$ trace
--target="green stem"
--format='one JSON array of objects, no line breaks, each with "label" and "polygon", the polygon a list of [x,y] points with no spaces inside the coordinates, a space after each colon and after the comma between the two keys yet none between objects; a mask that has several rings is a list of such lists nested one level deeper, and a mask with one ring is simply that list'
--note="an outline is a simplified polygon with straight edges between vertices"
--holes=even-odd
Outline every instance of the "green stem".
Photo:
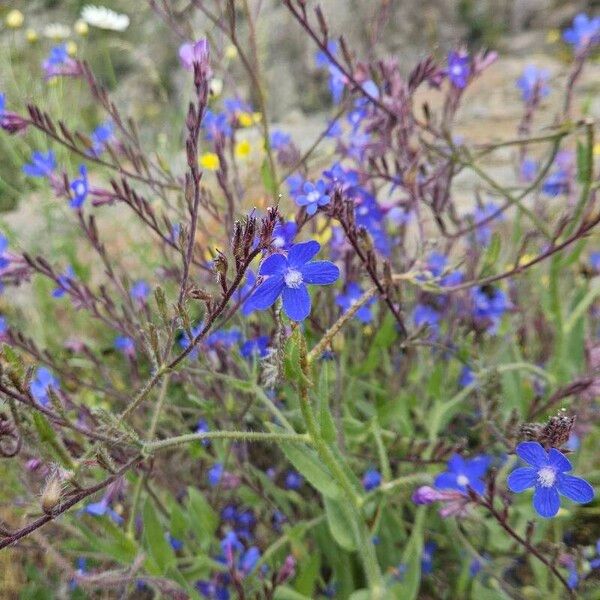
[{"label": "green stem", "polygon": [[274,433],[242,431],[213,431],[211,432],[203,432],[193,433],[145,443],[142,448],[147,452],[151,453],[155,451],[178,446],[200,440],[211,439],[224,439],[251,442],[294,442],[310,444],[311,440],[310,436],[306,434],[288,433]]}]

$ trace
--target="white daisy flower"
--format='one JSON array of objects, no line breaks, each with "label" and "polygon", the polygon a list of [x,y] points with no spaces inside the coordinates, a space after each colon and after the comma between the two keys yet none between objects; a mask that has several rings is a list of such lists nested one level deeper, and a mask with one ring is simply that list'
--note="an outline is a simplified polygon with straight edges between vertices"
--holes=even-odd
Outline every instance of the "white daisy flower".
[{"label": "white daisy flower", "polygon": [[124,14],[120,14],[106,7],[102,6],[87,5],[82,8],[81,18],[91,26],[103,29],[117,31],[124,31],[129,26],[130,20],[128,15]]}]

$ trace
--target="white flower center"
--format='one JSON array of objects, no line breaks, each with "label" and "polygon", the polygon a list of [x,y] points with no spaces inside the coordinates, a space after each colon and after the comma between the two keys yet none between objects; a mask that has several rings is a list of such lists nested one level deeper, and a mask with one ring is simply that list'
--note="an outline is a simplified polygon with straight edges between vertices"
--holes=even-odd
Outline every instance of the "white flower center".
[{"label": "white flower center", "polygon": [[284,236],[278,236],[273,239],[273,246],[278,248],[282,248],[285,244],[285,239],[282,237]]},{"label": "white flower center", "polygon": [[457,476],[457,482],[459,486],[466,487],[469,483],[469,479],[466,475],[462,474]]},{"label": "white flower center", "polygon": [[284,276],[284,280],[287,287],[297,289],[302,285],[303,281],[303,277],[301,272],[295,269],[288,269]]},{"label": "white flower center", "polygon": [[457,64],[455,64],[451,69],[452,73],[455,75],[459,75],[462,73],[462,69],[461,65]]},{"label": "white flower center", "polygon": [[78,182],[75,189],[77,195],[80,196],[84,194],[85,192],[85,186],[82,182]]},{"label": "white flower center", "polygon": [[307,194],[307,199],[309,203],[314,203],[318,201],[321,195],[319,191],[315,190]]},{"label": "white flower center", "polygon": [[538,483],[543,487],[552,487],[556,480],[556,470],[549,466],[547,466],[540,469],[537,474]]}]

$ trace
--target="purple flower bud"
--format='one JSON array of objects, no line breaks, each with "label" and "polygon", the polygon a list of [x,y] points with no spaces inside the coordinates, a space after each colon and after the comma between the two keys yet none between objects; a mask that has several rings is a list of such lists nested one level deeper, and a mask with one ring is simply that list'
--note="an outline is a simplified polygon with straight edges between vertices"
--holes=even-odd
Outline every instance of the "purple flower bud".
[{"label": "purple flower bud", "polygon": [[291,555],[288,555],[285,560],[282,566],[277,575],[277,579],[276,580],[278,586],[293,578],[295,574],[296,562],[295,558]]},{"label": "purple flower bud", "polygon": [[205,69],[208,69],[208,65],[210,52],[209,43],[205,38],[202,38],[195,42],[187,42],[181,45],[179,49],[179,56],[181,64],[187,71],[194,71],[194,63],[198,64]]},{"label": "purple flower bud", "polygon": [[421,486],[414,492],[412,496],[412,500],[415,504],[420,505],[428,505],[433,503],[442,499],[442,494],[430,486]]}]

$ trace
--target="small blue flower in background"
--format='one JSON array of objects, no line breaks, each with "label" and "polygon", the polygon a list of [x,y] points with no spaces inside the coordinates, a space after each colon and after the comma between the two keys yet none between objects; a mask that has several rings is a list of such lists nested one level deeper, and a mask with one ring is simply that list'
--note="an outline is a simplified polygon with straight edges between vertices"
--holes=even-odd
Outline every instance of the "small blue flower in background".
[{"label": "small blue flower in background", "polygon": [[563,32],[563,40],[577,51],[581,51],[594,46],[600,43],[600,17],[590,18],[584,13],[579,13],[574,17],[572,26]]},{"label": "small blue flower in background", "polygon": [[473,288],[471,292],[471,296],[473,303],[473,314],[476,319],[480,319],[491,322],[487,332],[494,333],[498,326],[501,318],[511,305],[506,295],[501,289],[491,286],[480,286],[482,287]]},{"label": "small blue flower in background", "polygon": [[431,306],[418,303],[413,310],[413,321],[416,327],[427,326],[435,333],[439,332],[440,313]]},{"label": "small blue flower in background", "polygon": [[117,350],[121,352],[126,356],[131,357],[135,357],[135,346],[134,341],[130,338],[126,336],[117,336],[114,341],[114,345]]},{"label": "small blue flower in background", "polygon": [[7,335],[8,331],[8,324],[6,319],[4,316],[0,315],[0,341],[5,339]]},{"label": "small blue flower in background", "polygon": [[[355,282],[351,282],[347,284],[345,294],[340,294],[336,296],[336,304],[341,307],[344,313],[348,311],[358,300],[364,293],[363,289]],[[372,321],[372,315],[370,307],[375,301],[375,298],[371,298],[368,302],[359,308],[355,316],[363,323],[368,323]]]},{"label": "small blue flower in background", "polygon": [[4,235],[0,234],[0,268],[4,268],[10,264],[10,259],[7,255],[7,251],[9,246],[9,241]]},{"label": "small blue flower in background", "polygon": [[77,209],[81,207],[85,201],[87,197],[89,189],[89,185],[87,175],[87,169],[84,165],[80,165],[79,169],[80,177],[71,182],[70,187],[73,193],[73,197],[68,205],[72,208]]},{"label": "small blue flower in background", "polygon": [[559,168],[549,175],[543,183],[542,188],[543,193],[549,196],[554,197],[568,193],[570,188],[570,180],[568,171],[562,168]]},{"label": "small blue flower in background", "polygon": [[302,486],[304,479],[300,474],[295,471],[290,470],[286,475],[284,483],[286,489],[293,490],[298,490]]},{"label": "small blue flower in background", "polygon": [[82,512],[96,517],[108,515],[116,524],[120,524],[123,522],[123,518],[111,508],[108,499],[104,497],[103,499],[98,502],[89,504],[82,509]]},{"label": "small blue flower in background", "polygon": [[475,558],[470,562],[469,569],[469,576],[472,578],[476,577],[479,572],[481,571],[482,567],[483,566],[482,561],[477,558]]},{"label": "small blue flower in background", "polygon": [[90,136],[92,143],[92,152],[94,156],[99,156],[104,151],[106,144],[110,142],[113,137],[114,129],[113,123],[109,121],[101,124],[93,130]]},{"label": "small blue flower in background", "polygon": [[272,254],[261,263],[259,270],[259,275],[267,277],[256,289],[246,303],[247,310],[265,310],[274,304],[278,297],[282,296],[284,313],[293,321],[303,321],[310,313],[311,301],[306,284],[325,285],[333,284],[339,278],[339,268],[329,261],[310,261],[320,251],[320,245],[316,240],[292,245],[286,258],[283,254]]},{"label": "small blue flower in background", "polygon": [[577,503],[585,504],[591,502],[594,497],[594,489],[588,482],[581,478],[566,474],[573,468],[569,460],[557,449],[552,448],[547,452],[539,442],[522,442],[516,448],[516,454],[530,466],[517,468],[508,476],[507,483],[510,490],[516,493],[522,492],[529,488],[534,487],[533,502],[534,509],[542,518],[550,518],[556,515],[560,507],[559,494]]},{"label": "small blue flower in background", "polygon": [[58,286],[53,290],[52,295],[55,298],[59,298],[63,297],[66,293],[69,286],[69,282],[75,278],[75,273],[72,267],[68,266],[64,274],[58,276]]},{"label": "small blue flower in background", "polygon": [[291,143],[291,135],[280,130],[273,130],[270,135],[270,145],[273,149],[277,150],[281,150],[287,146]]},{"label": "small blue flower in background", "polygon": [[35,375],[30,384],[30,392],[33,398],[40,404],[45,406],[50,401],[49,388],[51,388],[55,391],[60,390],[60,383],[50,370],[45,367],[39,367],[36,371]]},{"label": "small blue flower in background", "polygon": [[220,137],[228,138],[234,133],[229,122],[227,114],[223,113],[216,113],[209,109],[207,109],[204,114],[202,122],[202,127],[205,132],[206,139],[210,141]]},{"label": "small blue flower in background", "polygon": [[457,88],[464,89],[468,83],[471,71],[470,58],[468,54],[464,52],[451,51],[448,55],[447,62],[447,75],[452,84]]},{"label": "small blue flower in background", "polygon": [[370,491],[375,489],[379,487],[381,483],[382,478],[380,473],[375,469],[368,469],[364,474],[362,480],[362,484],[365,491]]},{"label": "small blue flower in background", "polygon": [[261,556],[261,553],[258,547],[254,546],[250,546],[240,557],[238,564],[238,568],[242,575],[242,576],[246,576],[250,574],[254,569]]},{"label": "small blue flower in background", "polygon": [[171,533],[166,533],[166,537],[170,545],[174,551],[178,551],[182,549],[184,545],[183,541],[176,538],[171,535]]},{"label": "small blue flower in background", "polygon": [[138,301],[141,303],[145,303],[150,293],[151,289],[149,285],[146,281],[142,280],[136,280],[131,287],[130,292],[131,298]]},{"label": "small blue flower in background", "polygon": [[433,560],[434,554],[437,548],[437,544],[433,541],[429,541],[424,544],[421,560],[421,570],[424,575],[432,574],[433,569]]},{"label": "small blue flower in background", "polygon": [[326,184],[323,180],[319,180],[314,184],[311,182],[305,182],[302,189],[302,193],[295,198],[296,203],[300,206],[306,207],[306,212],[312,216],[317,212],[318,208],[326,205],[330,203],[330,197],[327,193],[327,188]]},{"label": "small blue flower in background", "polygon": [[358,172],[352,169],[344,169],[339,162],[335,162],[329,170],[323,171],[323,176],[335,184],[341,187],[345,191],[351,193],[353,189],[359,185],[360,181],[360,176]]},{"label": "small blue flower in background", "polygon": [[211,467],[208,471],[207,479],[210,486],[214,487],[219,484],[222,478],[224,472],[224,468],[221,463],[217,463]]},{"label": "small blue flower in background", "polygon": [[517,86],[521,91],[523,101],[527,103],[532,101],[541,99],[547,96],[550,90],[547,84],[549,77],[549,73],[547,69],[540,69],[533,65],[527,65],[521,76],[517,81]]},{"label": "small blue flower in background", "polygon": [[287,177],[285,181],[288,187],[290,195],[294,197],[302,193],[302,189],[306,180],[298,173],[295,173]]},{"label": "small blue flower in background", "polygon": [[597,272],[600,272],[600,251],[596,251],[598,252],[592,252],[590,255],[589,259],[589,263],[593,270]]},{"label": "small blue flower in background", "polygon": [[447,465],[448,470],[435,478],[434,485],[439,489],[450,489],[465,493],[467,492],[467,487],[472,488],[477,494],[483,494],[485,489],[483,478],[490,464],[490,458],[484,455],[480,455],[470,459],[463,459],[459,454],[454,454],[449,460]]},{"label": "small blue flower in background", "polygon": [[271,339],[267,336],[260,336],[255,338],[247,340],[240,348],[240,352],[243,357],[247,359],[250,359],[254,357],[265,358],[269,353],[268,346]]},{"label": "small blue flower in background", "polygon": [[[333,102],[336,104],[341,101],[346,82],[346,78],[336,65],[332,63],[329,57],[324,51],[318,51],[315,56],[315,62],[317,67],[329,69],[329,86]],[[334,57],[338,51],[338,43],[331,39],[327,44],[328,52]]]},{"label": "small blue flower in background", "polygon": [[537,174],[538,170],[538,165],[536,161],[530,158],[526,158],[521,162],[520,175],[521,180],[527,183],[533,182]]},{"label": "small blue flower in background", "polygon": [[492,232],[491,225],[501,219],[500,213],[497,217],[492,217],[498,210],[498,206],[494,203],[490,202],[476,209],[473,215],[474,221],[476,228],[476,239],[479,244],[487,246],[491,240]]},{"label": "small blue flower in background", "polygon": [[24,174],[31,177],[48,177],[56,169],[56,160],[54,152],[50,151],[46,153],[34,151],[31,156],[30,163],[25,164],[22,168]]},{"label": "small blue flower in background", "polygon": [[468,365],[464,365],[459,376],[459,386],[464,388],[471,384],[475,382],[475,377],[472,370]]},{"label": "small blue flower in background", "polygon": [[293,221],[287,221],[276,225],[273,231],[273,237],[272,246],[281,250],[288,250],[292,244],[297,231],[297,224]]},{"label": "small blue flower in background", "polygon": [[[206,433],[210,431],[209,423],[204,419],[199,419],[195,431],[197,433]],[[211,443],[211,439],[204,439],[200,441],[204,447],[208,447]]]}]

